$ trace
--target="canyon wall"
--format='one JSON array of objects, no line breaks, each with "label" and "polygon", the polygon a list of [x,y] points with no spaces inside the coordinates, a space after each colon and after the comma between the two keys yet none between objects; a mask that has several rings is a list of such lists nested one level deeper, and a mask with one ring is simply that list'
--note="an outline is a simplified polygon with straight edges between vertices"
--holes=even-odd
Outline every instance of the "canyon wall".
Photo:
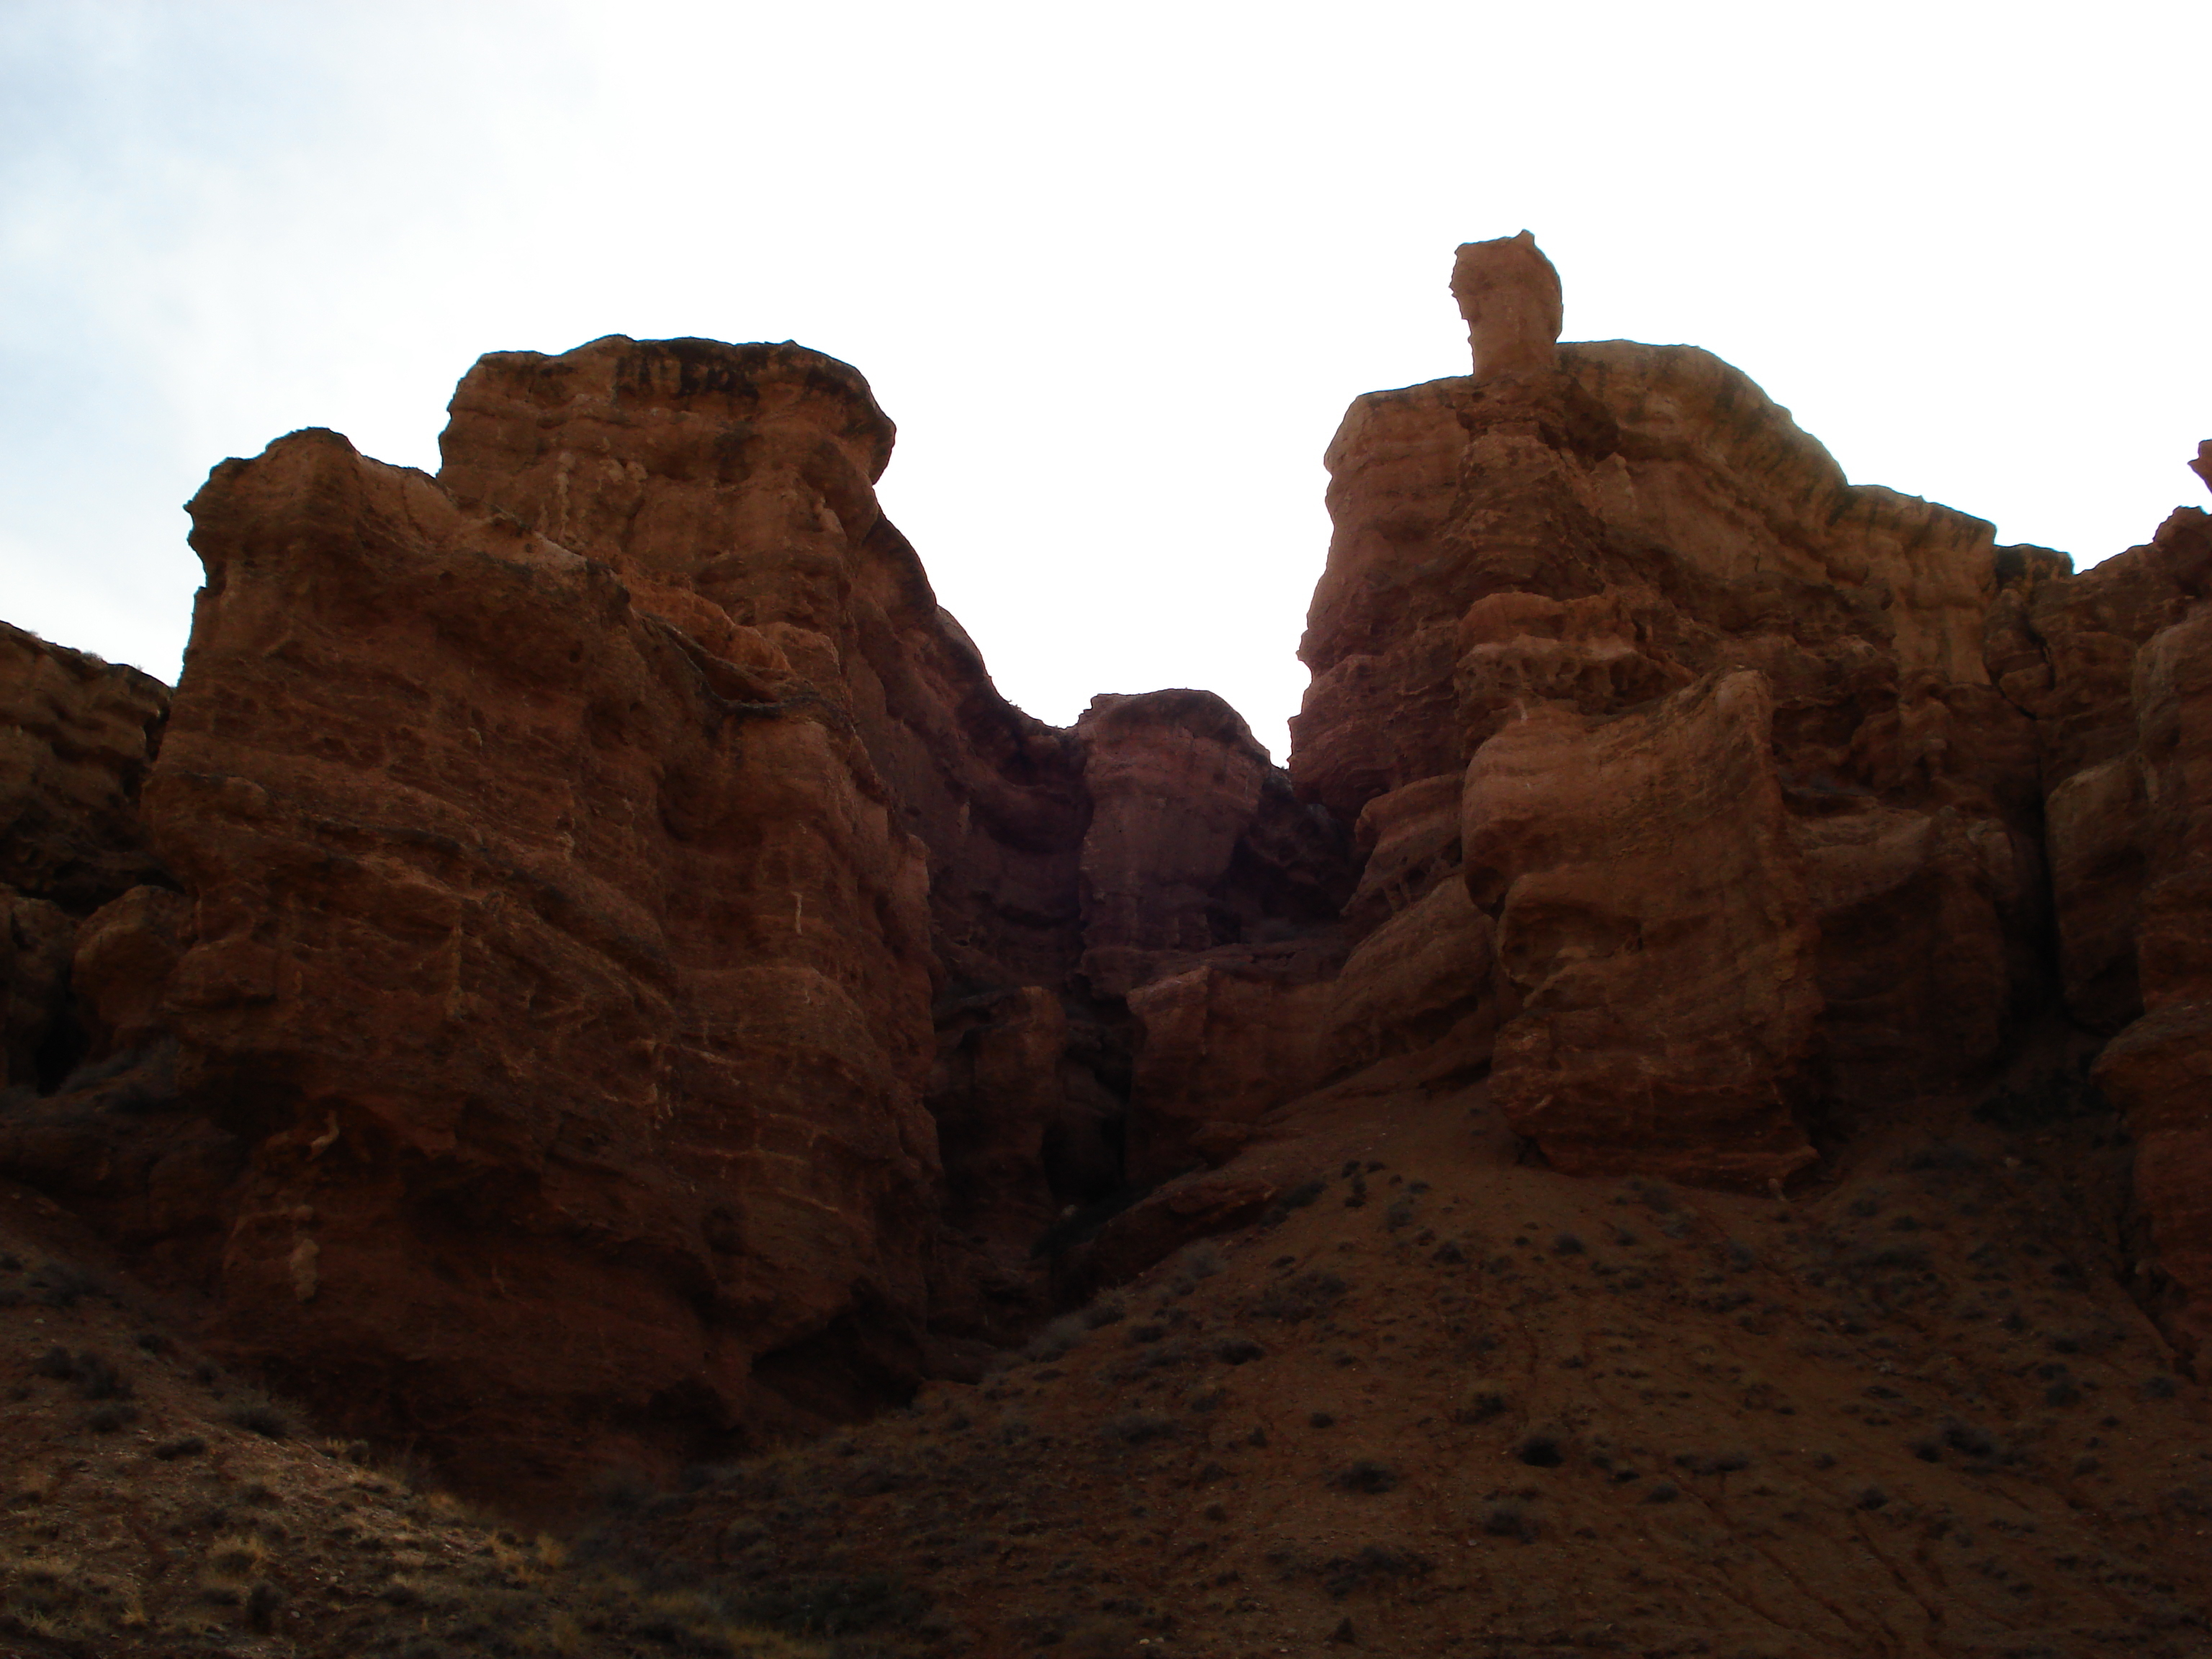
[{"label": "canyon wall", "polygon": [[419,1446],[477,1487],[555,1497],[616,1462],[655,1468],[872,1411],[930,1375],[971,1376],[1066,1299],[1281,1197],[1240,1155],[1285,1133],[1284,1109],[1360,1076],[1387,1090],[1477,1077],[1534,1153],[1572,1174],[1644,1173],[1758,1190],[1804,1177],[1870,1121],[2008,1091],[2081,1097],[2081,1057],[2136,1127],[2153,1297],[2181,1340],[2195,1341],[2212,1272],[2199,1097],[2212,994],[2204,908],[2209,520],[2185,510],[2152,543],[2085,574],[1949,508],[1858,485],[1737,370],[1692,347],[1559,343],[1559,279],[1526,235],[1462,249],[1455,269],[1475,373],[1356,400],[1328,453],[1334,536],[1300,653],[1314,674],[1285,770],[1211,692],[1105,695],[1066,731],[1009,705],[873,495],[895,433],[856,370],[801,347],[605,338],[563,355],[488,356],[455,392],[437,477],[368,460],[335,433],[305,431],[216,469],[191,508],[206,577],[178,689],[7,632],[7,1064],[0,1172],[62,1197],[204,1311],[210,1338],[358,1434]]},{"label": "canyon wall", "polygon": [[1162,1129],[1130,1158],[1140,985],[1228,945],[1279,978],[1349,890],[1349,848],[1326,812],[1299,804],[1233,710],[1202,691],[1106,698],[1071,732],[1047,727],[1006,703],[872,495],[893,432],[856,372],[802,348],[609,339],[556,358],[506,353],[483,361],[456,392],[439,478],[365,459],[337,434],[304,431],[216,470],[191,507],[206,578],[174,706],[149,701],[127,780],[112,705],[146,685],[29,641],[27,661],[77,686],[44,726],[23,721],[16,854],[35,882],[89,912],[58,931],[25,896],[9,989],[15,1049],[78,1048],[0,1122],[0,1160],[97,1218],[170,1285],[208,1295],[210,1336],[351,1431],[421,1444],[474,1484],[531,1492],[571,1483],[579,1461],[663,1467],[728,1442],[864,1413],[934,1373],[969,1374],[1049,1310],[1050,1280],[1033,1247],[1064,1214],[1200,1158],[1173,1074]]},{"label": "canyon wall", "polygon": [[1518,240],[1462,249],[1455,289],[1470,295],[1478,373],[1356,401],[1328,453],[1335,536],[1301,651],[1313,673],[1289,768],[1300,791],[1420,848],[1416,877],[1394,876],[1391,905],[1457,879],[1494,921],[1501,1006],[1495,1092],[1512,1121],[1563,1168],[1663,1170],[1689,1180],[1764,1184],[1812,1164],[1818,1134],[1845,1133],[1856,1114],[1986,1073],[2045,996],[2038,751],[2033,720],[1991,685],[1981,654],[1996,567],[1990,526],[1945,507],[1846,482],[1835,463],[1738,372],[1701,350],[1613,343],[1481,352],[1486,317],[1553,318],[1557,276]]}]

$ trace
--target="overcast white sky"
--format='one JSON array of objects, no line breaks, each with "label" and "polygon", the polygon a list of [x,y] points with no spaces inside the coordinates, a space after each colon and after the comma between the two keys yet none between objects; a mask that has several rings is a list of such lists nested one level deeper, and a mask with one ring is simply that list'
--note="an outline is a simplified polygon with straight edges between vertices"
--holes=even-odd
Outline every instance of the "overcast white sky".
[{"label": "overcast white sky", "polygon": [[2212,60],[2212,5],[2016,4],[1229,4],[525,3],[0,0],[0,617],[173,680],[198,574],[179,508],[216,462],[306,424],[336,427],[371,455],[434,470],[446,398],[477,354],[498,348],[559,351],[605,333],[797,340],[855,363],[902,430],[882,496],[1015,702],[1065,723],[1097,691],[1203,684],[1230,696],[1279,757],[1306,676],[1292,655],[1328,538],[1319,454],[1358,392],[1464,371],[1465,337],[1445,286],[1455,244],[1531,228],[1564,275],[1569,337],[1698,343],[1746,369],[1829,447],[1851,477],[1948,501],[2088,563],[2144,538],[2172,506],[2203,495],[2183,464],[2212,428],[2212,234],[2207,234],[2203,75]]}]

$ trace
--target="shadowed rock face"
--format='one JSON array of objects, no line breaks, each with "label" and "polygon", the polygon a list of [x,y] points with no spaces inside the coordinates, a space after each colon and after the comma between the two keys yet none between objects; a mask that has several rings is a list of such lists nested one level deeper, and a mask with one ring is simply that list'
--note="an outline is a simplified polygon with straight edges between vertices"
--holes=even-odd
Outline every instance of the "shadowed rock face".
[{"label": "shadowed rock face", "polygon": [[1693,348],[1556,344],[1559,281],[1528,234],[1464,247],[1455,271],[1478,373],[1358,399],[1328,451],[1335,534],[1301,650],[1314,674],[1285,773],[1220,698],[1191,689],[1102,696],[1066,732],[1006,704],[873,494],[894,434],[856,370],[799,347],[624,340],[483,358],[456,392],[439,477],[382,465],[313,430],[217,468],[191,507],[207,577],[178,692],[9,632],[5,1078],[0,1170],[68,1200],[173,1288],[204,1294],[211,1335],[352,1431],[418,1444],[474,1486],[556,1500],[611,1462],[653,1468],[869,1412],[931,1376],[969,1376],[1062,1302],[1279,1204],[1292,1113],[1375,1111],[1490,1075],[1486,1098],[1556,1168],[1762,1189],[1857,1133],[2117,1032],[2096,1073],[2142,1139],[2137,1177],[2173,1330],[2193,1342],[2212,1280],[2201,1073],[2212,1026],[2203,617],[2212,520],[2181,512],[2148,544],[2086,574],[1947,507],[1851,484],[1741,373]]},{"label": "shadowed rock face", "polygon": [[87,1037],[70,1006],[70,974],[81,923],[92,910],[137,884],[167,879],[150,848],[138,810],[138,795],[158,748],[168,708],[167,689],[143,673],[46,642],[25,631],[0,623],[0,1088],[52,1088],[86,1054]]},{"label": "shadowed rock face", "polygon": [[[2014,605],[2016,636],[2036,651],[2010,677],[2043,732],[2060,963],[2069,1005],[2081,1022],[2113,1037],[2096,1060],[2094,1076],[2136,1135],[2136,1188],[2150,1238],[2147,1288],[2184,1351],[2199,1353],[2212,1332],[2212,1139],[2203,1108],[2212,1064],[2212,514],[2186,507],[2171,515],[2151,540],[2078,577],[2028,584]],[[2204,476],[2205,447],[2191,466]]]}]

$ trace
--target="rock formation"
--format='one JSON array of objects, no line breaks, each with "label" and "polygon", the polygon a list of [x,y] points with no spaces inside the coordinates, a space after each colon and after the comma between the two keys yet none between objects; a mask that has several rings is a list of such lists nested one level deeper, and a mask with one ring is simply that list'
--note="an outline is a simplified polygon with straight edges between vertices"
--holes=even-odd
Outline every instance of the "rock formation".
[{"label": "rock formation", "polygon": [[[1832,460],[1737,372],[1697,349],[1612,343],[1551,348],[1556,277],[1519,238],[1463,249],[1454,285],[1475,325],[1476,375],[1358,399],[1328,451],[1336,532],[1301,653],[1314,672],[1289,768],[1299,787],[1348,819],[1380,814],[1419,849],[1392,903],[1456,878],[1497,921],[1501,998],[1515,1007],[1498,1036],[1497,1095],[1547,1154],[1575,1168],[1664,1168],[1689,1179],[1768,1182],[1809,1163],[1814,1127],[1989,1068],[2040,994],[2037,759],[2032,723],[1988,683],[1981,641],[1995,578],[1990,526],[1945,508],[1845,482]],[[1519,345],[1485,343],[1495,318]]]},{"label": "rock formation", "polygon": [[[2009,585],[1997,631],[2013,665],[2003,683],[2036,717],[2042,752],[2060,972],[2069,1011],[2084,1027],[2112,1039],[2096,1060],[2095,1079],[2126,1114],[2136,1140],[2136,1191],[2149,1237],[2142,1287],[2166,1310],[2169,1332],[2191,1350],[2212,1335],[2212,1133],[2202,1109],[2212,1055],[2212,514],[2186,507],[2170,515],[2151,540],[2075,577],[2024,568]],[[2207,447],[2190,465],[2203,476]]]},{"label": "rock formation", "polygon": [[1510,375],[1544,372],[1556,366],[1555,347],[1563,325],[1563,294],[1558,274],[1525,229],[1512,238],[1462,245],[1456,252],[1450,289],[1468,327],[1475,379],[1479,383]]},{"label": "rock formation", "polygon": [[70,1014],[70,974],[81,922],[99,906],[139,884],[167,879],[150,850],[138,810],[140,791],[159,744],[169,704],[166,688],[143,673],[56,646],[0,623],[0,905],[5,906],[5,928],[0,932],[0,1088],[52,1088],[84,1055],[83,1033]]},{"label": "rock formation", "polygon": [[419,1445],[479,1487],[556,1496],[611,1462],[650,1467],[868,1412],[930,1375],[970,1376],[1066,1298],[1285,1202],[1280,1138],[1297,1102],[1346,1112],[1478,1079],[1532,1152],[1569,1173],[1644,1173],[1759,1192],[1802,1176],[1869,1123],[2051,1078],[2106,1036],[2097,1073],[2142,1139],[2137,1180],[2171,1329],[2196,1340],[2212,1287],[2211,1141],[2195,1109],[2212,1022],[2206,515],[2177,513],[2151,544],[2086,574],[1948,507],[1856,485],[1740,372],[1694,348],[1559,343],[1559,280],[1528,234],[1461,248],[1451,284],[1468,323],[1474,374],[1357,399],[1328,452],[1334,535],[1300,652],[1314,674],[1285,772],[1210,692],[1103,696],[1065,732],[1008,705],[873,495],[895,434],[857,371],[801,347],[605,338],[563,355],[488,356],[456,392],[438,477],[383,465],[313,430],[217,467],[191,508],[207,577],[178,690],[8,632],[6,1065],[0,1170],[67,1200],[173,1288],[205,1297],[210,1336],[353,1431]]},{"label": "rock formation", "polygon": [[[1262,980],[1297,972],[1350,887],[1344,837],[1292,794],[1232,711],[1204,692],[1106,700],[1074,733],[1048,729],[1003,702],[872,494],[892,431],[855,372],[800,348],[605,340],[560,357],[488,357],[458,391],[440,479],[367,461],[333,433],[301,433],[216,471],[191,507],[208,583],[143,819],[179,894],[121,866],[74,953],[81,1021],[106,1065],[0,1125],[9,1167],[70,1197],[187,1285],[212,1291],[220,1340],[358,1432],[421,1440],[477,1483],[550,1489],[586,1460],[679,1458],[721,1436],[866,1411],[933,1368],[971,1369],[1045,1309],[1032,1248],[1064,1208],[1108,1197],[1128,1180],[1136,985],[1220,945],[1244,948]],[[70,939],[25,933],[16,977],[46,988],[66,983]],[[1146,1142],[1167,1174],[1202,1155],[1181,1132]],[[95,845],[106,801],[84,801],[74,842]],[[1187,1091],[1170,1066],[1157,1089],[1175,1123]]]}]

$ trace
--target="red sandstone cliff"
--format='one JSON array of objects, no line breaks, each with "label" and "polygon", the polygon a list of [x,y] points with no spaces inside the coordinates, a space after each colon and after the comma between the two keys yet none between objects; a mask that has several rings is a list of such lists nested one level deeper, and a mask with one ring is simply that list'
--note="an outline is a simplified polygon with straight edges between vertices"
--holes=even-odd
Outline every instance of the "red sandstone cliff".
[{"label": "red sandstone cliff", "polygon": [[[1314,672],[1289,767],[1301,789],[1419,851],[1411,882],[1390,862],[1391,905],[1457,878],[1496,921],[1501,1012],[1496,1090],[1512,1119],[1567,1168],[1663,1169],[1687,1178],[1764,1182],[1810,1164],[1815,1126],[1989,1070],[2040,995],[2037,759],[2032,722],[1988,684],[1980,644],[1994,584],[1990,526],[1944,507],[1846,483],[1831,459],[1739,373],[1698,349],[1611,343],[1557,348],[1528,331],[1557,323],[1556,276],[1521,240],[1463,248],[1455,280],[1477,339],[1477,374],[1358,400],[1328,451],[1336,532],[1301,653]],[[1520,330],[1486,366],[1485,330]]]},{"label": "red sandstone cliff", "polygon": [[[335,434],[303,432],[216,471],[191,507],[208,579],[143,820],[174,888],[109,878],[75,952],[80,1029],[104,1063],[0,1124],[8,1167],[76,1200],[184,1286],[209,1291],[218,1338],[359,1432],[419,1440],[479,1483],[559,1486],[585,1461],[678,1459],[729,1436],[864,1412],[933,1369],[968,1370],[1046,1311],[1047,1279],[1031,1249],[1061,1213],[1123,1188],[1138,1024],[1123,994],[1164,967],[1249,936],[1261,956],[1333,915],[1349,884],[1340,835],[1293,797],[1233,712],[1204,692],[1123,698],[1070,734],[1007,706],[872,495],[892,430],[854,370],[799,348],[605,340],[562,357],[488,357],[458,391],[439,480],[363,459]],[[106,800],[77,803],[76,849],[100,844]],[[58,935],[39,957],[49,991],[71,954]]]},{"label": "red sandstone cliff", "polygon": [[1692,348],[1556,343],[1559,281],[1527,236],[1462,249],[1454,274],[1477,372],[1356,401],[1328,453],[1335,536],[1301,652],[1314,674],[1286,774],[1209,692],[1103,696],[1066,732],[1007,705],[873,495],[894,433],[855,370],[800,347],[624,340],[483,358],[455,393],[439,477],[385,466],[315,431],[218,467],[191,507],[207,579],[173,708],[151,683],[9,633],[8,1066],[0,1168],[65,1199],[206,1308],[212,1334],[354,1431],[416,1443],[481,1486],[553,1492],[611,1460],[653,1464],[868,1410],[930,1374],[967,1375],[1067,1297],[1281,1198],[1286,1105],[1357,1111],[1482,1073],[1510,1124],[1556,1166],[1758,1188],[1798,1176],[1869,1122],[2003,1083],[2116,1032],[2098,1073],[2142,1136],[2137,1177],[2174,1329],[2198,1330],[2212,1257],[2194,1105],[2209,1025],[2199,743],[2207,519],[2179,514],[2152,544],[2082,575],[1952,509],[1847,483],[1829,457],[1738,371]]}]

